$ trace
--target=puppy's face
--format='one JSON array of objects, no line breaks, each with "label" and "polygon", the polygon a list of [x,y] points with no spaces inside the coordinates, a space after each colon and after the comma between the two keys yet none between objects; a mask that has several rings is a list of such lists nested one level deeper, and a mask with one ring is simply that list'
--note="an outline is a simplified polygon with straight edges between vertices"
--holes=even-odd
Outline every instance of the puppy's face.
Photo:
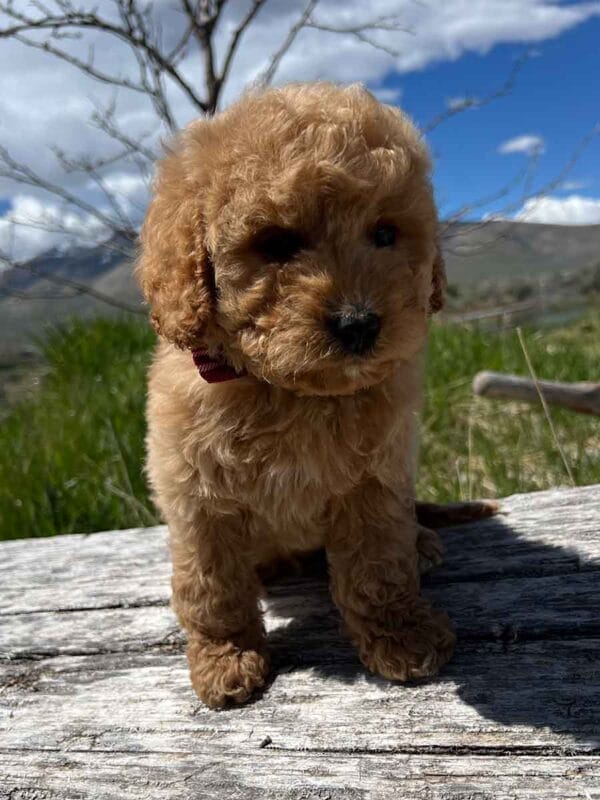
[{"label": "puppy's face", "polygon": [[196,123],[183,136],[178,150],[163,163],[154,201],[142,234],[143,251],[139,271],[159,332],[179,345],[221,348],[232,364],[274,384],[306,394],[347,394],[385,379],[395,361],[411,359],[421,348],[426,336],[428,314],[440,306],[444,277],[436,246],[436,216],[429,179],[427,155],[414,129],[402,114],[379,104],[365,90],[319,84],[272,91],[245,99],[213,121]]}]

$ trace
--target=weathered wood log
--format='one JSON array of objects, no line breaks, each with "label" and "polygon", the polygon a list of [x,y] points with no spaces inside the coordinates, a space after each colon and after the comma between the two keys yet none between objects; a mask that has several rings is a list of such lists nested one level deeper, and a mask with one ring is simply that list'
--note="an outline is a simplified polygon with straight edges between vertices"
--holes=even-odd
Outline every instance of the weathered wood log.
[{"label": "weathered wood log", "polygon": [[537,384],[531,379],[489,371],[482,371],[477,374],[473,381],[473,391],[476,395],[495,398],[502,398],[531,403],[540,403],[540,391],[548,404],[559,406],[587,414],[600,415],[600,383],[594,382],[586,382],[568,383],[542,380],[538,380]]},{"label": "weathered wood log", "polygon": [[503,501],[500,516],[443,530],[446,563],[425,580],[425,591],[453,617],[460,637],[456,656],[438,679],[401,686],[365,673],[349,643],[339,634],[339,620],[323,580],[312,576],[290,578],[271,585],[263,602],[273,661],[273,680],[260,697],[245,707],[213,712],[202,706],[191,691],[183,649],[185,642],[169,606],[169,562],[165,528],[0,543],[0,800],[134,800],[200,798],[258,800],[381,800],[393,797],[428,800],[600,799],[600,486],[511,497]]}]

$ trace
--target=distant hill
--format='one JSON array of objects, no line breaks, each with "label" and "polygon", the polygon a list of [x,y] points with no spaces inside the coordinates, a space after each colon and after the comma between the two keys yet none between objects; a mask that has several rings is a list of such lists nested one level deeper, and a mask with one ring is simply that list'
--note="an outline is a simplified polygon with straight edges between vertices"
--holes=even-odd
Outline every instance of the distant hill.
[{"label": "distant hill", "polygon": [[[469,292],[482,283],[500,286],[514,280],[550,277],[561,273],[589,269],[600,263],[600,226],[562,226],[505,222],[455,223],[445,229],[443,239],[449,282],[461,292]],[[44,325],[75,315],[86,317],[98,314],[116,314],[117,310],[85,294],[72,296],[72,291],[20,270],[0,273],[0,362],[28,349],[28,342],[42,332]],[[129,245],[113,241],[99,248],[76,248],[66,253],[51,251],[38,257],[31,262],[36,271],[77,281],[128,304],[141,307],[141,300],[132,272],[133,253]],[[22,299],[19,294],[30,294],[33,299]]]},{"label": "distant hill", "polygon": [[460,223],[448,226],[444,234],[444,248],[449,281],[462,288],[485,280],[499,283],[516,278],[530,278],[593,267],[600,264],[600,225],[588,226],[568,226],[505,222],[487,222],[483,223]]},{"label": "distant hill", "polygon": [[[125,313],[85,293],[79,294],[73,289],[19,269],[14,269],[0,274],[0,362],[12,359],[15,354],[32,349],[31,342],[48,325],[72,316],[88,317],[101,314]],[[91,248],[79,247],[66,252],[52,250],[37,257],[28,263],[36,272],[77,282],[128,305],[142,309],[141,297],[133,276],[133,248],[127,243],[112,241],[103,246]]]}]

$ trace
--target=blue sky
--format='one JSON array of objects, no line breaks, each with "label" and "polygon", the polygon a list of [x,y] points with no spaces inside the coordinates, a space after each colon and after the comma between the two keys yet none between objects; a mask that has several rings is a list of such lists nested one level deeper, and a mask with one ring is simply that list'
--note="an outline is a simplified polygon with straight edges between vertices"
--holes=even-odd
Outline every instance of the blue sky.
[{"label": "blue sky", "polygon": [[[600,0],[368,0],[318,0],[313,21],[337,29],[393,16],[399,20],[400,29],[369,31],[378,48],[349,34],[325,32],[317,27],[303,29],[277,68],[274,83],[317,79],[365,83],[385,102],[398,102],[423,126],[443,110],[450,99],[469,96],[481,99],[504,84],[518,58],[531,51],[510,94],[481,109],[473,109],[449,119],[428,137],[435,159],[434,181],[442,218],[467,208],[466,218],[477,219],[492,215],[529,221],[563,224],[600,224],[600,136],[594,139],[563,182],[548,189],[583,140],[600,122]],[[4,39],[0,54],[0,145],[17,161],[90,206],[112,214],[105,195],[85,173],[64,170],[54,152],[59,149],[71,157],[101,157],[109,160],[101,178],[133,225],[139,224],[148,198],[149,175],[166,133],[157,121],[156,113],[146,95],[121,89],[115,109],[115,123],[135,139],[140,131],[152,131],[146,148],[153,151],[141,170],[135,159],[111,161],[117,144],[89,121],[94,108],[107,108],[114,95],[114,88],[88,78],[71,65],[14,41]],[[22,259],[52,247],[107,238],[107,230],[99,218],[38,188],[0,176],[0,256],[10,248]],[[258,78],[306,6],[306,0],[267,0],[243,39],[224,93],[223,106],[235,100],[247,85]],[[122,41],[87,29],[80,39],[61,40],[70,53],[85,59],[93,48],[102,70],[130,78],[137,75],[137,62]],[[176,42],[186,26],[177,0],[158,0],[150,6],[166,37]],[[217,63],[222,57],[230,34],[249,7],[250,0],[230,0],[216,34]],[[173,116],[180,128],[199,115],[181,91],[167,80],[165,85]],[[528,185],[515,184],[505,197],[478,207],[474,203],[497,192],[532,164],[528,151],[537,146],[536,170]],[[193,46],[179,65],[188,80],[202,92],[203,56]],[[100,13],[114,14],[113,0],[95,0]],[[20,13],[32,13],[29,0],[14,0]],[[45,1],[60,12],[58,0]],[[6,22],[0,11],[0,28]]]},{"label": "blue sky", "polygon": [[[545,151],[539,159],[534,186],[541,186],[554,179],[565,166],[583,138],[600,123],[600,19],[595,18],[553,39],[538,43],[532,48],[534,53],[521,69],[513,92],[484,108],[467,111],[446,122],[430,134],[429,139],[436,161],[435,181],[439,205],[447,213],[495,192],[524,167],[527,157],[519,153],[504,155],[498,153],[499,145],[514,137],[529,134],[541,136],[545,143]],[[390,73],[380,85],[402,91],[400,104],[423,126],[432,119],[450,98],[471,95],[482,97],[505,82],[515,62],[528,48],[514,45],[497,45],[487,55],[465,54],[454,62],[442,62],[410,74]],[[600,198],[600,135],[592,141],[567,177],[567,188],[553,190],[553,194],[563,197],[572,193],[591,198]],[[519,191],[515,190],[509,196],[473,213],[473,218],[489,212],[501,212],[508,203],[519,201]]]}]

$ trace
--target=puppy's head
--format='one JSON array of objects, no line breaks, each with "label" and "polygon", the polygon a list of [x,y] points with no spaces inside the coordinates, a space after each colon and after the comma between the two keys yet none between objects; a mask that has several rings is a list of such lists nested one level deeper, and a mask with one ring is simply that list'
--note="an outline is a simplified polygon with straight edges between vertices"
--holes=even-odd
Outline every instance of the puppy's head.
[{"label": "puppy's head", "polygon": [[397,360],[409,360],[425,342],[428,315],[442,307],[445,275],[437,244],[437,219],[429,177],[429,161],[425,147],[409,120],[398,110],[379,104],[367,91],[357,86],[341,89],[329,84],[294,85],[247,96],[215,119],[198,121],[186,129],[160,166],[154,196],[144,227],[138,273],[158,333],[181,347],[221,350],[234,367],[293,391],[312,394],[347,394],[383,380]]}]

